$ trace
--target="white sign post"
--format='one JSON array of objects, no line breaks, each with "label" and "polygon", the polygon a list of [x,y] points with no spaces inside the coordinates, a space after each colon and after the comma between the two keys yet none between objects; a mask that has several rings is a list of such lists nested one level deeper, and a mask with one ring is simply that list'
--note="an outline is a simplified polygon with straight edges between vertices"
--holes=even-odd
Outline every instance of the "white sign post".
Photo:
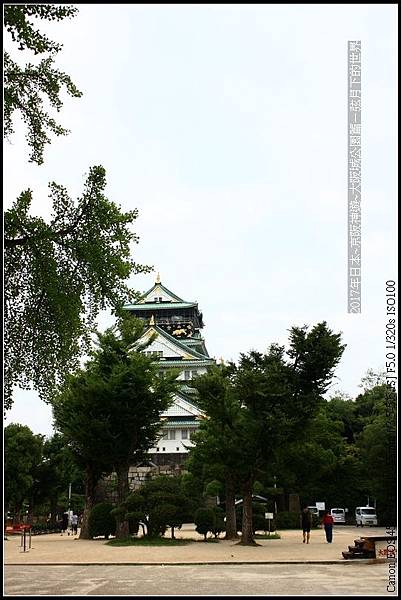
[{"label": "white sign post", "polygon": [[265,512],[265,520],[266,518],[269,522],[269,536],[270,534],[270,530],[271,532],[270,525],[271,518],[272,520],[274,516],[273,513],[271,513]]},{"label": "white sign post", "polygon": [[324,511],[325,509],[325,502],[316,502],[315,504],[319,511]]}]

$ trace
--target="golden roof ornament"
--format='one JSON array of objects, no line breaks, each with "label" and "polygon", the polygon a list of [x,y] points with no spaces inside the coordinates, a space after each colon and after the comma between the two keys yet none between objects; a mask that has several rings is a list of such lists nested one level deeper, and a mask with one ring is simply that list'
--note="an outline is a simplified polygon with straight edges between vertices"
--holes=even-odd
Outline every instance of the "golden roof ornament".
[{"label": "golden roof ornament", "polygon": [[149,324],[150,326],[154,326],[155,324],[155,319],[153,314],[152,314]]},{"label": "golden roof ornament", "polygon": [[158,284],[160,284],[160,274],[158,271],[155,283]]}]

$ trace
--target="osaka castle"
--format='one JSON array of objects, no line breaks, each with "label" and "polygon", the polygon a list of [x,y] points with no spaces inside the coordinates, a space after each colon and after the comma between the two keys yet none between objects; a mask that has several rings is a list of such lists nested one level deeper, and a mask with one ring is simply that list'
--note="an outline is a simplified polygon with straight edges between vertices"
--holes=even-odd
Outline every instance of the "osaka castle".
[{"label": "osaka castle", "polygon": [[196,404],[196,390],[191,387],[191,380],[204,373],[216,361],[209,356],[201,331],[204,326],[203,317],[196,302],[186,301],[162,285],[158,274],[155,284],[133,304],[126,304],[123,308],[146,323],[146,328],[139,341],[147,341],[154,335],[154,340],[142,352],[153,357],[159,368],[160,377],[169,368],[181,369],[178,378],[181,384],[179,391],[175,394],[172,405],[161,416],[161,426],[160,435],[155,447],[149,451],[151,461],[156,465],[181,465],[189,449],[193,444],[190,439],[198,427],[201,419],[205,416]]}]

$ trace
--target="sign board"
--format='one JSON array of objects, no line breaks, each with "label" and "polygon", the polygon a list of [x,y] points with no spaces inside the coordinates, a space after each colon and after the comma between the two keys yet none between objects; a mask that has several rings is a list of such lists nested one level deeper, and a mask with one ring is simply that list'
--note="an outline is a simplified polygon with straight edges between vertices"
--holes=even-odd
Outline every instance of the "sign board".
[{"label": "sign board", "polygon": [[274,516],[273,513],[270,513],[266,512],[265,515],[265,519],[273,519]]},{"label": "sign board", "polygon": [[315,504],[319,511],[324,511],[325,509],[325,502],[316,502]]}]

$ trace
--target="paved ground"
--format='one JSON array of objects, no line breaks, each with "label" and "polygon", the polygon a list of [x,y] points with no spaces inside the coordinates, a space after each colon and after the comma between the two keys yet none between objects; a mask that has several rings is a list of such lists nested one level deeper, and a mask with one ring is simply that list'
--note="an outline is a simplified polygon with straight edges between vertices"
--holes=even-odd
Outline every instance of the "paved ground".
[{"label": "paved ground", "polygon": [[294,595],[299,596],[319,595],[392,596],[386,590],[388,579],[388,566],[384,564],[359,564],[349,563],[338,565],[306,565],[302,564],[280,565],[265,564],[261,565],[205,565],[183,566],[134,566],[130,565],[116,566],[102,566],[98,565],[84,566],[8,566],[5,570],[5,596],[32,595],[76,596],[93,595],[97,596],[110,595],[152,595],[157,596],[180,595]]},{"label": "paved ground", "polygon": [[58,596],[73,595],[314,595],[397,595],[387,591],[390,567],[388,563],[375,564],[364,561],[344,561],[341,553],[361,535],[385,534],[383,528],[336,527],[332,544],[328,544],[321,529],[312,531],[310,545],[302,544],[302,532],[293,530],[281,532],[281,540],[258,540],[260,547],[242,547],[231,541],[220,540],[216,543],[204,543],[192,525],[185,525],[175,536],[197,540],[189,545],[169,547],[109,547],[104,540],[83,540],[55,534],[32,537],[32,547],[29,552],[21,552],[18,537],[10,537],[5,543],[5,595],[54,595]]},{"label": "paved ground", "polygon": [[176,532],[176,537],[197,539],[191,545],[167,547],[109,547],[104,540],[79,540],[71,536],[52,534],[32,537],[32,549],[24,554],[19,547],[19,537],[11,537],[4,542],[5,552],[5,564],[15,564],[19,565],[38,564],[152,564],[236,562],[314,561],[343,561],[341,552],[348,549],[361,534],[384,534],[384,528],[359,528],[343,526],[335,528],[332,545],[326,542],[323,530],[319,529],[312,531],[310,545],[302,544],[302,533],[296,530],[282,531],[280,540],[258,540],[261,546],[255,547],[238,546],[235,542],[222,540],[217,543],[204,543],[201,536],[196,533],[193,525],[185,525],[181,531]]}]

